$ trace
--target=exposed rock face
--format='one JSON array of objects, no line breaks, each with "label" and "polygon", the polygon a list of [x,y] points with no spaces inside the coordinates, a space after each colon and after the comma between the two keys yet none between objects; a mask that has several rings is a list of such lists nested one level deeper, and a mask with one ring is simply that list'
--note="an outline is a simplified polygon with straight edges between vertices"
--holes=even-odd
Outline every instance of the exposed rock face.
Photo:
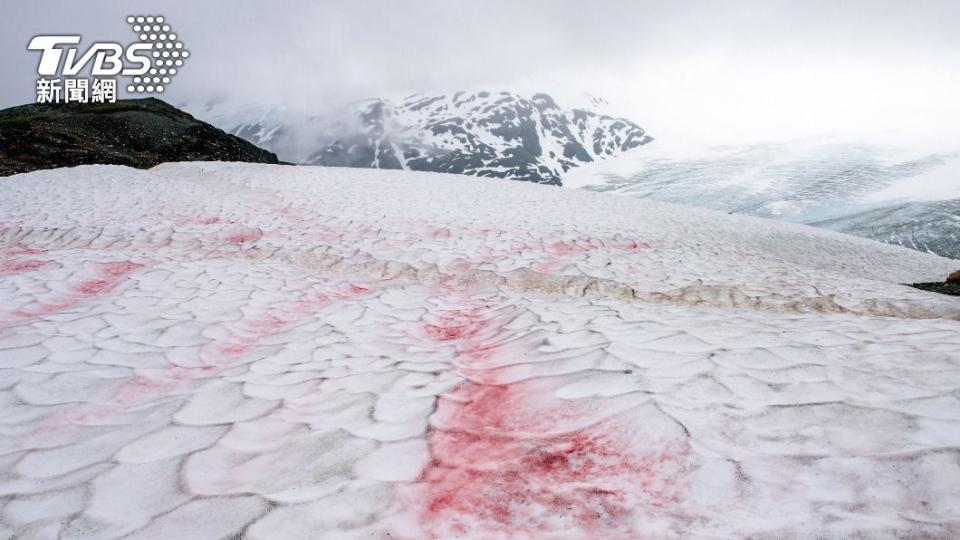
[{"label": "exposed rock face", "polygon": [[945,282],[937,282],[915,283],[910,285],[919,289],[942,294],[956,296],[960,296],[960,269],[948,275]]},{"label": "exposed rock face", "polygon": [[541,94],[525,97],[505,92],[458,92],[452,95],[428,96],[412,95],[396,103],[382,99],[360,101],[338,117],[286,118],[275,110],[256,108],[238,112],[217,111],[215,107],[201,113],[213,123],[260,146],[271,149],[284,159],[310,165],[403,169],[514,179],[559,185],[564,172],[580,165],[620,154],[652,140],[641,127],[630,121],[582,109],[562,109],[549,95]]},{"label": "exposed rock face", "polygon": [[32,104],[0,110],[0,177],[42,169],[92,164],[114,164],[145,168],[172,161],[236,161],[278,164],[276,155],[199,120],[186,113],[154,97],[103,104],[72,104],[66,105]]},{"label": "exposed rock face", "polygon": [[953,296],[960,296],[960,281],[948,281],[943,283],[939,282],[915,283],[910,286],[923,290]]}]

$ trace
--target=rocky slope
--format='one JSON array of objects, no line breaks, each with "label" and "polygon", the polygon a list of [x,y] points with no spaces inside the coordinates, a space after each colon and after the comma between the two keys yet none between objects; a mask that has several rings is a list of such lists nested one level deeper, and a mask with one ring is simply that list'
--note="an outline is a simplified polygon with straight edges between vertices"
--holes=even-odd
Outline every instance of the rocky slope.
[{"label": "rocky slope", "polygon": [[276,152],[283,159],[309,165],[358,167],[442,172],[501,178],[509,178],[559,185],[563,174],[574,167],[620,154],[652,140],[643,129],[631,121],[580,108],[563,109],[547,94],[537,94],[529,98],[505,92],[458,92],[452,95],[431,96],[413,95],[397,102],[381,99],[358,102],[338,116],[292,117],[277,109],[251,108],[232,110],[223,106],[203,107],[197,114],[231,133]]},{"label": "rocky slope", "polygon": [[266,163],[278,163],[276,155],[203,122],[157,98],[122,100],[105,104],[75,104],[65,105],[29,104],[0,111],[0,177],[42,169],[92,164],[113,164],[144,168],[171,161],[236,161]]}]

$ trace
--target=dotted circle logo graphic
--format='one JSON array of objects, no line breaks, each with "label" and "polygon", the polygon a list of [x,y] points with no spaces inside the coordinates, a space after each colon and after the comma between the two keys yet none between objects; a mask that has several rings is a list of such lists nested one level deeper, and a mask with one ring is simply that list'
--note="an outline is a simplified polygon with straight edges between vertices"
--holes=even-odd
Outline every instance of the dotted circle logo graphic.
[{"label": "dotted circle logo graphic", "polygon": [[131,93],[162,93],[190,55],[183,43],[163,16],[142,16],[128,16],[126,20],[138,38],[140,43],[147,43],[151,45],[151,54],[152,62],[148,72],[142,75],[132,77],[126,89]]}]

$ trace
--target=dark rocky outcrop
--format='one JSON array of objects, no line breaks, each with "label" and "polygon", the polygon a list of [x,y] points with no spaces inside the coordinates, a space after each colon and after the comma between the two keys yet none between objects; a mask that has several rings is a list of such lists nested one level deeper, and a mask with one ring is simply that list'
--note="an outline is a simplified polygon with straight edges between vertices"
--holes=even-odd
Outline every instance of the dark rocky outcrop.
[{"label": "dark rocky outcrop", "polygon": [[142,168],[149,168],[163,162],[178,161],[237,161],[261,163],[279,163],[276,155],[208,124],[158,99],[149,98],[118,101],[104,104],[29,104],[0,111],[0,177],[34,170],[90,164],[114,164]]},{"label": "dark rocky outcrop", "polygon": [[960,296],[960,269],[948,275],[944,282],[917,283],[910,285],[919,289],[937,293],[956,296]]}]

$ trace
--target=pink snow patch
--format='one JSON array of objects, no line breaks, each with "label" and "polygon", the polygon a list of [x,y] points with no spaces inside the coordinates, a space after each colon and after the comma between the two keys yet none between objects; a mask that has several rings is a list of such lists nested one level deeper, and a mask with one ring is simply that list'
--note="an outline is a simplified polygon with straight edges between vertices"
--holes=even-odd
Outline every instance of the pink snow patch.
[{"label": "pink snow patch", "polygon": [[122,407],[133,406],[148,403],[168,394],[178,387],[178,381],[169,377],[155,378],[143,376],[136,376],[120,381],[111,397],[112,404]]},{"label": "pink snow patch", "polygon": [[470,271],[476,266],[468,260],[464,259],[458,259],[447,268],[451,271],[457,273],[465,273]]},{"label": "pink snow patch", "polygon": [[442,341],[460,340],[473,337],[485,327],[487,323],[482,316],[482,310],[476,308],[464,310],[448,311],[443,312],[435,324],[423,323],[423,329],[426,335],[433,340]]},{"label": "pink snow patch", "polygon": [[239,358],[255,349],[267,337],[289,330],[291,326],[299,322],[324,305],[334,301],[345,300],[370,291],[371,285],[349,283],[316,287],[302,293],[297,300],[275,306],[258,317],[241,320],[233,324],[232,338],[226,342],[212,342],[201,350],[201,357],[205,363],[203,367],[226,367],[236,362]]},{"label": "pink snow patch", "polygon": [[98,265],[96,273],[99,277],[81,282],[72,287],[73,291],[78,294],[84,296],[93,296],[102,294],[116,285],[123,277],[132,272],[143,267],[143,265],[128,261],[118,262],[102,263]]},{"label": "pink snow patch", "polygon": [[224,239],[227,243],[236,244],[241,244],[253,242],[263,237],[263,233],[260,229],[252,228],[240,228],[236,230],[228,233],[228,234]]},{"label": "pink snow patch", "polygon": [[[302,320],[315,310],[330,301],[348,299],[371,290],[369,285],[348,283],[327,287],[320,287],[302,294],[297,300],[274,307],[259,317],[242,320],[235,324],[237,336],[232,343],[214,342],[203,348],[201,356],[208,364],[192,367],[174,366],[148,374],[138,374],[115,382],[107,403],[82,409],[60,412],[50,417],[25,437],[26,441],[37,440],[65,427],[73,425],[101,425],[128,410],[188,389],[190,382],[215,376],[234,365],[242,356],[255,349],[264,338],[288,330],[292,324]],[[105,271],[115,274],[125,267],[118,264],[110,267]]]},{"label": "pink snow patch", "polygon": [[174,380],[181,381],[193,380],[210,377],[218,374],[221,369],[217,366],[210,366],[188,367],[175,366],[168,369],[169,376]]},{"label": "pink snow patch", "polygon": [[9,257],[13,257],[25,255],[34,255],[47,252],[47,249],[36,248],[20,246],[16,246],[4,250],[3,255]]},{"label": "pink snow patch", "polygon": [[560,241],[547,245],[544,251],[557,255],[565,255],[584,252],[593,249],[592,246],[579,245],[573,242]]},{"label": "pink snow patch", "polygon": [[31,260],[16,261],[12,260],[0,262],[0,275],[7,274],[15,274],[42,269],[51,263],[49,261],[30,259]]},{"label": "pink snow patch", "polygon": [[176,217],[174,221],[177,225],[206,225],[229,224],[234,224],[238,222],[234,219],[228,218],[216,215],[195,215],[181,215]]},{"label": "pink snow patch", "polygon": [[634,240],[629,240],[614,245],[617,249],[626,250],[650,249],[653,247],[649,244],[644,242],[638,242]]},{"label": "pink snow patch", "polygon": [[432,239],[439,240],[443,240],[451,238],[451,231],[447,228],[436,228],[428,231],[428,237]]},{"label": "pink snow patch", "polygon": [[602,249],[628,250],[647,249],[652,248],[649,244],[632,240],[618,241],[595,238],[587,238],[585,239],[577,239],[569,241],[558,241],[544,246],[544,251],[551,254],[561,256],[582,253]]},{"label": "pink snow patch", "polygon": [[591,403],[558,399],[551,385],[535,380],[501,385],[468,382],[440,399],[428,438],[433,459],[422,475],[426,486],[421,501],[420,523],[434,537],[441,538],[468,533],[492,537],[538,538],[576,529],[593,538],[637,538],[636,527],[646,514],[673,513],[686,498],[689,449],[686,440],[651,440],[648,447],[637,444],[630,432],[637,427],[621,416],[612,416],[584,426],[584,418],[600,414]]},{"label": "pink snow patch", "polygon": [[45,253],[48,250],[24,246],[13,246],[0,250],[0,258],[5,259],[0,261],[0,275],[17,274],[42,269],[48,265],[53,264],[52,261],[36,259],[16,260],[14,258]]},{"label": "pink snow patch", "polygon": [[496,383],[494,370],[483,368],[500,355],[523,353],[503,350],[503,334],[490,308],[482,307],[443,311],[422,326],[424,335],[440,344],[455,346],[461,371],[470,374],[471,379],[440,399],[427,436],[432,459],[422,474],[422,484],[411,492],[420,525],[430,539],[463,536],[537,538],[573,533],[592,538],[637,538],[645,517],[679,514],[687,492],[690,448],[685,437],[660,433],[643,436],[644,425],[629,409],[632,397],[569,400],[556,397],[558,379],[538,378],[506,384]]},{"label": "pink snow patch", "polygon": [[16,311],[12,314],[14,319],[25,319],[45,316],[54,314],[76,306],[86,299],[103,295],[111,290],[130,273],[144,267],[144,265],[127,261],[98,263],[92,278],[72,284],[70,288],[70,293],[52,301],[42,302],[31,308],[23,308]]},{"label": "pink snow patch", "polygon": [[559,270],[560,262],[554,259],[550,260],[532,263],[530,267],[533,271],[544,274],[554,274]]}]

